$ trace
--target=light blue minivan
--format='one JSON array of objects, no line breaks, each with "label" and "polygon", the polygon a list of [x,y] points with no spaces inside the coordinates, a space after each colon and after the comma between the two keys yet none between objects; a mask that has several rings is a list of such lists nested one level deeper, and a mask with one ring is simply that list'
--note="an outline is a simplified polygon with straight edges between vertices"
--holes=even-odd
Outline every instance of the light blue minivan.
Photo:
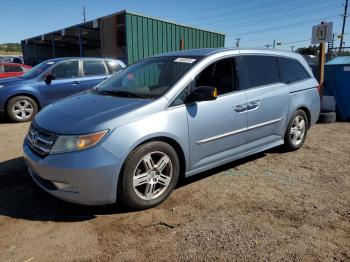
[{"label": "light blue minivan", "polygon": [[309,67],[301,56],[295,53],[266,50],[246,49],[222,49],[191,50],[169,53],[145,59],[128,67],[113,77],[94,88],[49,105],[35,117],[24,142],[24,156],[30,175],[37,184],[51,194],[66,201],[88,205],[114,204],[118,198],[133,209],[145,209],[157,205],[166,199],[175,187],[180,176],[188,177],[215,167],[283,144],[289,150],[299,149],[304,143],[308,129],[317,121],[320,110],[320,100],[318,85]]}]

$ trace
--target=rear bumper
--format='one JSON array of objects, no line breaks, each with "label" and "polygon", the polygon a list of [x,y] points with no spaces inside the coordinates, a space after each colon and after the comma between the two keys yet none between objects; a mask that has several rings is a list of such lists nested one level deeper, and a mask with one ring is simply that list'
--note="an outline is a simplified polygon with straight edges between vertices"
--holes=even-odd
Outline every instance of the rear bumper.
[{"label": "rear bumper", "polygon": [[[24,158],[28,168],[30,176],[39,186],[52,195],[58,198],[69,202],[86,205],[101,205],[115,203],[116,201],[118,176],[121,168],[121,161],[100,145],[83,151],[59,154],[49,155],[44,158],[37,156],[29,147],[25,141],[23,147]],[[68,186],[66,187],[57,187],[57,182]]]}]

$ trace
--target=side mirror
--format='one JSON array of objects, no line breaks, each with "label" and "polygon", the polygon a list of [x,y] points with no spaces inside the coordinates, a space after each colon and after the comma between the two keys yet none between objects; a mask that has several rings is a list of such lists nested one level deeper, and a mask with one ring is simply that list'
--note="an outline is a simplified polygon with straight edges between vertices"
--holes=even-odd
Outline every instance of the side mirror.
[{"label": "side mirror", "polygon": [[187,104],[196,102],[205,101],[209,101],[216,100],[217,96],[218,96],[216,88],[208,86],[199,86],[201,87],[197,87],[191,94],[189,94],[185,101]]},{"label": "side mirror", "polygon": [[47,74],[44,78],[45,83],[48,85],[50,85],[53,79],[54,81],[55,79],[54,75],[50,74]]}]

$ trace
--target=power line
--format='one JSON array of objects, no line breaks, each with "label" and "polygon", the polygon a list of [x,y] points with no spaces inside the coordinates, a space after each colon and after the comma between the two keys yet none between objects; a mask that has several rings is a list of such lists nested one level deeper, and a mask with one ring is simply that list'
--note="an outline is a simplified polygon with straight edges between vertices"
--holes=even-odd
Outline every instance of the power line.
[{"label": "power line", "polygon": [[[235,35],[240,35],[240,36],[244,35],[255,34],[259,34],[264,33],[269,31],[278,30],[286,28],[291,27],[302,24],[314,22],[319,20],[319,18],[315,19],[313,19],[290,24],[286,25],[283,25],[272,27],[267,28],[258,30],[250,31],[251,32],[238,33]],[[338,17],[338,15],[329,15],[331,16],[324,17],[324,19],[328,19],[336,17]],[[235,34],[231,34],[228,36],[232,36]]]},{"label": "power line", "polygon": [[[261,4],[242,9],[238,8],[233,11],[228,11],[212,14],[208,16],[202,16],[199,18],[194,18],[188,19],[182,20],[188,22],[190,21],[197,22],[201,20],[205,20],[206,22],[210,21],[214,21],[221,20],[234,17],[235,18],[242,16],[246,17],[251,16],[259,16],[259,17],[273,14],[280,13],[288,12],[294,9],[303,9],[308,6],[312,6],[315,7],[315,5],[326,3],[318,0],[310,0],[306,1],[301,5],[297,3],[291,3],[291,5],[287,4],[282,7],[280,6],[276,8],[271,9],[271,5]],[[269,8],[268,13],[264,10]],[[259,11],[257,12],[251,12],[253,11]]]},{"label": "power line", "polygon": [[302,40],[298,40],[284,43],[282,42],[283,45],[289,45],[303,42],[310,41],[311,41],[310,37],[309,39]]},{"label": "power line", "polygon": [[[296,32],[298,33],[288,34],[277,34],[274,36],[273,37],[281,38],[295,36],[300,35],[304,35],[307,33],[305,32]],[[271,39],[271,36],[263,38],[259,37],[260,40],[264,40]],[[245,39],[249,38],[248,39],[252,38],[249,36],[248,36],[246,36]],[[255,37],[256,36],[252,35],[250,36]]]},{"label": "power line", "polygon": [[[239,7],[243,5],[235,5],[236,8],[233,10],[227,10],[227,8],[224,12],[220,12],[216,13],[212,8],[210,15],[205,16],[201,16],[198,18],[194,17],[196,16],[192,14],[191,18],[187,19],[184,20],[187,21],[193,21],[204,20],[208,21],[208,19],[215,18],[219,18],[223,16],[228,16],[232,17],[233,14],[239,12],[237,13],[241,13],[247,11],[262,10],[266,8],[267,8],[271,7],[265,4],[266,3],[262,4],[261,3],[257,5],[248,6],[245,8],[242,9]],[[283,0],[272,0],[272,4],[275,2],[283,2]],[[311,0],[314,1],[316,0]]]},{"label": "power line", "polygon": [[[311,14],[317,13],[317,11],[323,10],[332,10],[339,5],[335,4],[324,6],[317,5],[317,10],[314,5],[320,2],[318,1],[317,2],[313,1],[303,2],[302,8],[305,8],[305,6],[311,6],[312,4],[312,9],[304,10],[300,13],[292,15],[288,15],[286,19],[283,19],[286,17],[283,13],[292,9],[296,9],[300,8],[300,5],[296,6],[290,5],[278,8],[273,10],[268,11],[274,11],[272,17],[270,14],[266,13],[259,15],[256,19],[252,19],[251,21],[239,23],[235,23],[229,22],[230,28],[232,32],[232,28],[240,27],[245,26],[253,26],[261,24],[263,21],[267,21],[263,24],[268,24],[273,22],[277,19],[282,19],[284,21]],[[278,30],[280,27],[275,27],[262,30],[253,31],[249,32],[250,33],[260,33],[260,31],[267,32],[265,31]],[[240,35],[240,33],[235,33],[233,34],[228,34],[227,37]],[[304,21],[300,23],[295,23],[289,26],[296,25],[308,22],[309,21]],[[280,14],[279,16],[275,16],[276,14]],[[283,27],[289,27],[288,26],[282,26]],[[246,15],[245,13],[241,15]],[[247,35],[248,33],[243,33]],[[312,21],[316,20],[316,18],[313,20]],[[280,38],[280,35],[277,36]],[[241,11],[243,10],[238,10]]]},{"label": "power line", "polygon": [[[171,17],[183,16],[187,16],[188,15],[193,16],[193,14],[198,14],[210,12],[211,13],[213,12],[213,8],[209,8],[211,9],[205,9],[193,11],[178,13],[175,14],[170,16]],[[241,2],[234,2],[236,3],[227,4],[229,5],[217,6],[215,8],[216,10],[230,7],[239,5],[243,5],[239,3]],[[253,2],[256,0],[242,0],[243,4],[251,2]]]},{"label": "power line", "polygon": [[[252,26],[260,24],[263,22],[266,24],[268,23],[272,23],[277,22],[273,19],[283,19],[283,21],[297,18],[303,16],[310,15],[308,14],[313,14],[316,12],[322,10],[320,9],[322,8],[318,9],[313,8],[312,10],[305,10],[305,12],[300,13],[292,15],[289,15],[286,19],[284,14],[276,17],[266,17],[262,19],[255,19],[252,21],[245,22],[241,23],[234,23],[234,26],[232,27],[231,25],[231,28],[233,28],[240,26]],[[325,7],[329,10],[336,9],[330,7],[337,7],[333,5],[332,5]]]}]

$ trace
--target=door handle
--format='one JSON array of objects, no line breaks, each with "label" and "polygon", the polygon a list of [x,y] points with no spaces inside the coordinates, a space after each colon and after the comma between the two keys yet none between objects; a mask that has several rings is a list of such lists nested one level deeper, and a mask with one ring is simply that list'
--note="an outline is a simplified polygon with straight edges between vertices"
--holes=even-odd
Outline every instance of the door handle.
[{"label": "door handle", "polygon": [[234,109],[235,112],[240,113],[246,111],[247,109],[246,105],[237,105]]},{"label": "door handle", "polygon": [[80,84],[80,81],[74,81],[73,80],[72,85],[75,85],[73,86]]},{"label": "door handle", "polygon": [[256,109],[260,104],[260,101],[254,101],[247,103],[247,108],[248,112],[250,110]]}]

